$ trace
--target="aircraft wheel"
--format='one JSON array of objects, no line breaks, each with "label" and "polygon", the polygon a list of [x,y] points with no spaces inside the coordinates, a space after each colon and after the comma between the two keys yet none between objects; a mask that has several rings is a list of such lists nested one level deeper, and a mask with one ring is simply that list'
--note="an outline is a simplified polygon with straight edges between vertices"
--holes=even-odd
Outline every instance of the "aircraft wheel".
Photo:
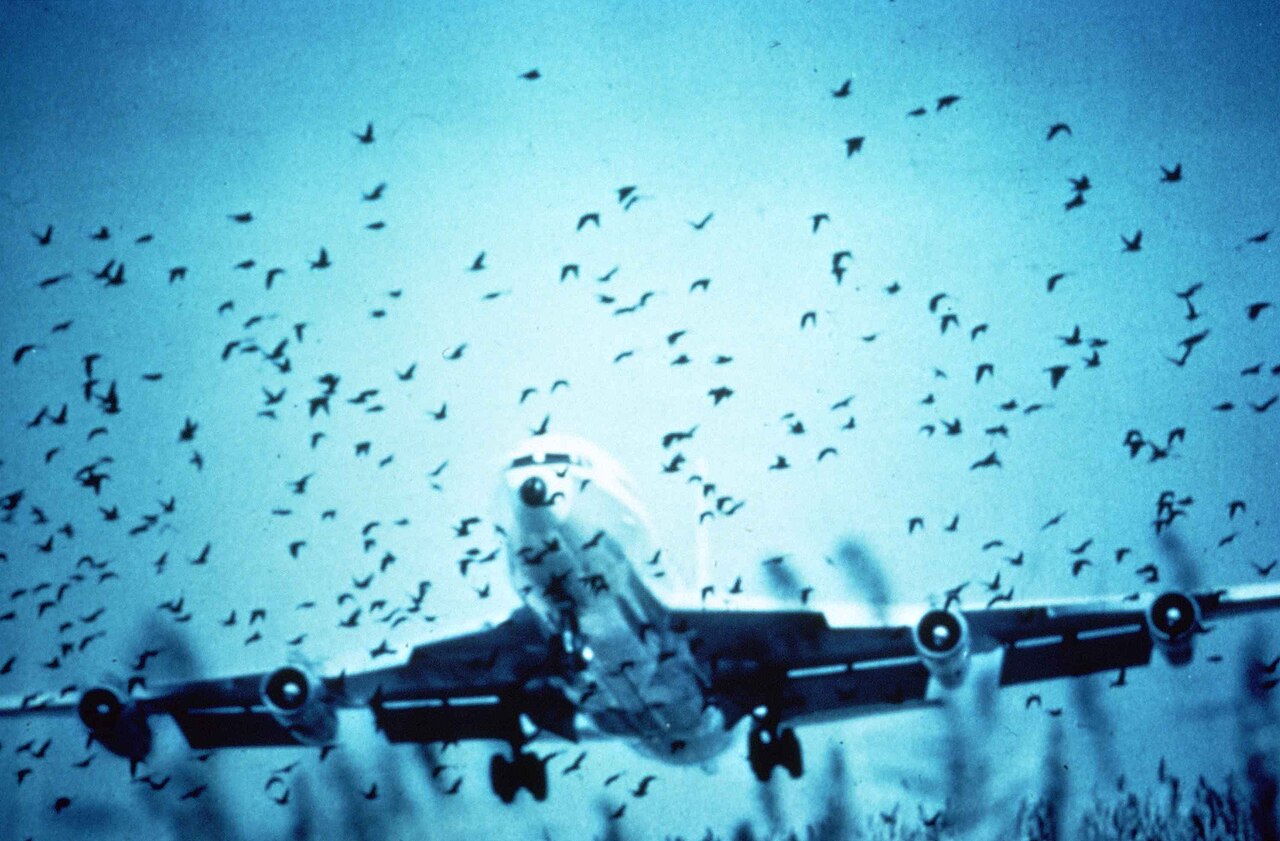
[{"label": "aircraft wheel", "polygon": [[776,744],[777,752],[777,763],[786,769],[793,780],[803,775],[803,758],[801,746],[793,728],[787,728],[782,731]]},{"label": "aircraft wheel", "polygon": [[503,803],[508,804],[513,802],[519,787],[516,778],[516,767],[501,754],[496,754],[491,758],[490,769],[491,788]]},{"label": "aircraft wheel", "polygon": [[546,765],[537,755],[530,753],[524,753],[519,760],[523,765],[520,775],[522,784],[530,793],[535,801],[541,802],[546,799],[548,788],[546,769]]},{"label": "aircraft wheel", "polygon": [[750,767],[757,780],[763,783],[768,781],[776,764],[774,756],[775,752],[775,747],[769,731],[763,728],[753,728],[749,734],[748,743],[748,758]]}]

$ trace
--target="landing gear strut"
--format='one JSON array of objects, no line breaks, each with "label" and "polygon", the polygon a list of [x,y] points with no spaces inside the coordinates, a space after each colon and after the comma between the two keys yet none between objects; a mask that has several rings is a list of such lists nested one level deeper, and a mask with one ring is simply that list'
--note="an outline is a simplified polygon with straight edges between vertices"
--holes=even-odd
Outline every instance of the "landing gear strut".
[{"label": "landing gear strut", "polygon": [[798,778],[803,774],[803,759],[800,743],[792,728],[781,728],[763,723],[756,723],[752,728],[748,740],[748,757],[750,766],[757,779],[761,782],[768,782],[775,767],[784,767],[793,779]]},{"label": "landing gear strut", "polygon": [[506,804],[512,803],[521,788],[527,789],[536,801],[544,801],[547,795],[546,763],[535,754],[514,748],[511,760],[502,754],[496,754],[492,757],[490,765],[490,778],[493,791]]}]

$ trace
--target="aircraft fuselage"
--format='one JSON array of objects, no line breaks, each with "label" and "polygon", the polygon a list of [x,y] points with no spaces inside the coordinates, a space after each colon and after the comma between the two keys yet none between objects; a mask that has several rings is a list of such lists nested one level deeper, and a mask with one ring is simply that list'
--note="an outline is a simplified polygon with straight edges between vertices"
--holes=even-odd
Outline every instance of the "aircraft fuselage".
[{"label": "aircraft fuselage", "polygon": [[508,554],[512,584],[541,622],[548,636],[560,640],[566,655],[565,692],[601,733],[627,738],[637,750],[671,763],[699,763],[723,751],[733,738],[720,711],[708,702],[703,688],[710,684],[683,637],[670,629],[665,608],[641,580],[636,566],[654,558],[648,524],[619,467],[601,452],[580,441],[544,435],[526,442],[509,461],[504,477],[514,516],[508,534]]}]

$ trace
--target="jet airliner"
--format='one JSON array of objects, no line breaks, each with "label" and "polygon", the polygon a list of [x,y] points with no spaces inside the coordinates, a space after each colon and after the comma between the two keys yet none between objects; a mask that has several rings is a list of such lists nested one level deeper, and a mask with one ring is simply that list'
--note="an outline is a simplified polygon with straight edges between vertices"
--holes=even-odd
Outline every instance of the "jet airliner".
[{"label": "jet airliner", "polygon": [[652,556],[649,525],[624,470],[603,451],[578,439],[542,434],[523,443],[504,464],[502,490],[512,514],[505,534],[510,577],[524,604],[503,621],[482,630],[414,647],[404,662],[361,672],[319,675],[292,663],[264,673],[180,682],[130,693],[106,682],[71,699],[37,695],[3,706],[0,716],[75,712],[93,740],[136,766],[151,752],[150,716],[170,715],[193,749],[335,743],[341,709],[357,708],[371,714],[379,731],[391,742],[426,743],[484,739],[508,746],[492,755],[489,778],[495,795],[510,804],[523,788],[537,801],[547,797],[546,762],[528,748],[536,738],[616,738],[665,763],[703,763],[730,747],[740,724],[748,721],[747,754],[752,773],[764,782],[779,768],[798,778],[805,768],[795,725],[933,705],[964,681],[974,654],[998,657],[1002,686],[1148,665],[1157,649],[1174,667],[1190,662],[1195,636],[1213,619],[1280,608],[1280,587],[1267,585],[1017,604],[968,611],[952,601],[940,607],[900,608],[880,622],[839,608],[749,610],[674,606],[658,598],[642,580],[636,566]]}]

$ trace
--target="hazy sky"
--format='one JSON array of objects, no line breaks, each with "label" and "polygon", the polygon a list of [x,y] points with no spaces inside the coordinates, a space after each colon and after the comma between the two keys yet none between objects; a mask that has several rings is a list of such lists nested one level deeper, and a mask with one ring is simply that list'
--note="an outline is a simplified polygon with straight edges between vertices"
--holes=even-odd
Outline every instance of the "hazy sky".
[{"label": "hazy sky", "polygon": [[[769,596],[760,559],[782,553],[819,602],[859,598],[824,559],[852,537],[883,565],[896,599],[922,603],[958,582],[1001,576],[1020,599],[1133,592],[1144,563],[1177,580],[1150,527],[1161,490],[1195,499],[1178,525],[1204,585],[1256,582],[1278,539],[1275,480],[1280,311],[1245,312],[1276,295],[1276,241],[1248,242],[1276,225],[1280,19],[1274,4],[648,3],[590,6],[157,3],[9,3],[0,17],[0,338],[0,493],[27,494],[0,536],[4,590],[65,581],[83,555],[109,560],[120,581],[79,585],[41,618],[30,595],[13,600],[19,618],[0,626],[0,661],[18,654],[1,694],[127,673],[158,603],[183,595],[203,669],[218,674],[273,668],[290,655],[289,638],[322,667],[361,666],[384,637],[398,650],[503,617],[515,603],[500,563],[459,576],[456,561],[471,545],[490,550],[499,457],[538,424],[594,440],[628,466],[677,576],[691,564],[698,505],[687,475],[698,470],[746,507],[706,526],[714,582]],[[649,799],[628,799],[627,825],[642,835],[726,828],[759,811],[741,739],[713,775],[650,764],[619,747],[596,747],[583,779],[553,779],[549,803],[503,810],[487,791],[487,745],[460,749],[463,794],[438,803],[442,821],[492,820],[495,832],[594,831],[602,779],[618,768],[660,776]],[[1200,642],[1224,659],[1175,672],[1158,663],[1102,697],[1122,769],[1145,786],[1165,754],[1188,776],[1234,769],[1230,720],[1193,716],[1236,692],[1243,629],[1222,628]],[[814,767],[839,743],[860,801],[931,805],[943,716],[907,715],[801,732]],[[399,602],[427,577],[435,622],[338,630],[335,598],[389,550],[399,558],[367,594]],[[1010,691],[988,738],[1018,792],[1039,772],[1047,722]],[[220,757],[242,812],[278,828],[282,812],[260,795],[263,770],[311,753]],[[1038,689],[1063,715],[1080,791],[1099,781],[1081,706],[1064,684]],[[106,604],[106,638],[49,671],[62,624]],[[82,758],[76,726],[0,727],[0,770],[10,774],[21,733],[54,735],[58,767]],[[45,768],[12,797],[35,832],[59,784]],[[663,432],[697,426],[682,473],[664,474]],[[820,784],[781,784],[789,825],[804,823]],[[115,380],[122,411],[109,417],[81,394],[90,352],[99,396]],[[1186,432],[1158,462],[1123,446],[1129,429],[1162,446],[1176,427]],[[323,373],[341,377],[329,414],[308,415]],[[103,457],[109,478],[96,498],[74,475]],[[486,518],[477,543],[456,538],[451,526],[472,513]],[[1072,577],[1069,549],[1092,537],[1091,567]],[[244,645],[251,608],[268,608],[262,642]],[[106,757],[88,772],[113,785],[125,766]],[[119,287],[92,278],[111,259],[126,267]],[[176,507],[141,534],[128,534],[172,496]],[[1083,174],[1092,182],[1081,208],[1063,210]],[[263,356],[287,338],[288,374]],[[68,403],[66,426],[28,424]],[[376,546],[365,551],[360,528],[376,518]],[[624,210],[615,191],[632,184],[639,200]],[[1208,330],[1182,366],[1180,342]],[[1182,180],[1162,184],[1161,168],[1182,164]],[[722,385],[735,393],[715,408],[707,391]],[[1124,252],[1122,239],[1142,230],[1142,251]],[[837,285],[831,255],[851,251]],[[1001,469],[969,469],[995,450]],[[846,156],[845,138],[866,137],[861,152]],[[1055,390],[1046,368],[1070,366]],[[313,472],[304,497],[287,484]],[[323,246],[333,266],[309,269]],[[208,565],[189,564],[210,543]]]}]

